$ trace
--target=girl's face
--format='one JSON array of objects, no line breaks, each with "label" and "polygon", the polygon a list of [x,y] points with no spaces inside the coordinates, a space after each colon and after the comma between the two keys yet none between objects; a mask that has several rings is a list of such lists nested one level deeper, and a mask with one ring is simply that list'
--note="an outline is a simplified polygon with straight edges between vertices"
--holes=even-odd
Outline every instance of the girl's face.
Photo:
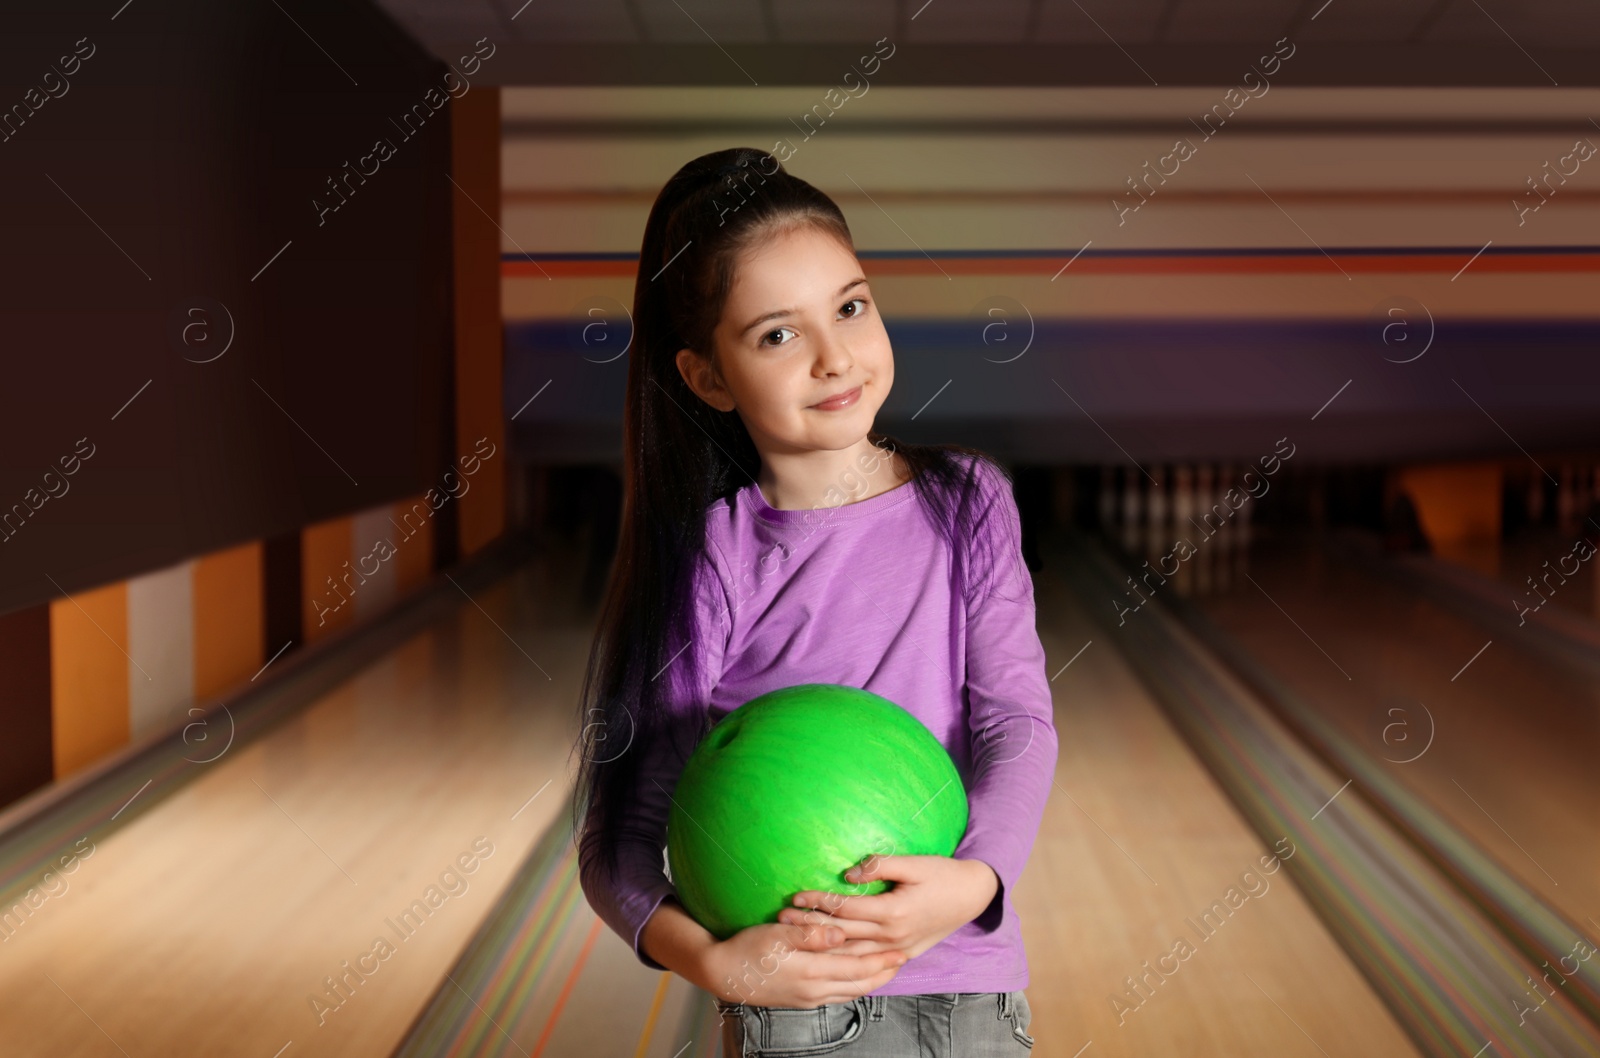
[{"label": "girl's face", "polygon": [[[679,370],[698,395],[720,411],[736,410],[762,456],[850,448],[865,439],[893,383],[893,357],[888,337],[856,256],[832,236],[810,225],[793,230],[746,254],[738,263],[722,318],[714,333],[717,358],[713,366],[687,348],[678,353]],[[817,406],[841,394],[851,394],[845,406]]]}]

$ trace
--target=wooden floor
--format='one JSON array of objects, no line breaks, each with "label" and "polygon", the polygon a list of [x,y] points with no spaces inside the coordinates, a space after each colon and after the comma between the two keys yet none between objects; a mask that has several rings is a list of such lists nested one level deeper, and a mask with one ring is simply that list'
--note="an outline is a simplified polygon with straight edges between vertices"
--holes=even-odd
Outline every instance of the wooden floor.
[{"label": "wooden floor", "polygon": [[[0,949],[0,1039],[8,1056],[204,1055],[221,1057],[388,1056],[563,800],[574,727],[572,711],[593,614],[573,601],[577,564],[555,555],[480,596],[254,744],[234,747],[212,770],[93,849],[62,891]],[[1258,859],[1274,849],[1252,833],[1171,729],[1120,656],[1094,638],[1084,614],[1043,574],[1037,591],[1061,745],[1056,789],[1017,896],[1031,967],[1036,1055],[1410,1056],[1417,1053],[1282,872],[1261,876]],[[564,1017],[586,1021],[582,1034],[560,1025],[546,1054],[622,1055],[674,1055],[673,1001],[647,1048],[639,1034],[663,977],[636,964],[623,941],[602,928]],[[385,936],[394,950],[340,1007],[319,1015],[309,999]],[[455,889],[412,938],[400,941],[390,922],[432,885]],[[1256,894],[1208,941],[1188,921],[1233,887]],[[439,876],[482,838],[493,848],[464,887]],[[1132,988],[1183,937],[1196,953]],[[670,996],[688,997],[687,985],[672,980]]]},{"label": "wooden floor", "polygon": [[[1038,1058],[1173,1055],[1283,1056],[1350,1055],[1412,1056],[1418,1054],[1364,978],[1355,970],[1283,871],[1262,875],[1259,858],[1273,853],[1273,843],[1258,839],[1175,733],[1121,656],[1097,640],[1086,617],[1045,572],[1035,579],[1041,632],[1048,655],[1060,748],[1056,790],[1015,898],[1023,923],[1032,981],[1027,991],[1034,1014]],[[1205,941],[1189,921],[1232,888],[1249,897],[1227,924]],[[1145,965],[1172,975],[1148,977],[1142,1002],[1125,978],[1145,975]],[[1159,962],[1185,939],[1195,954]]]},{"label": "wooden floor", "polygon": [[[1531,892],[1578,924],[1600,925],[1600,827],[1594,808],[1600,801],[1600,689],[1589,675],[1479,627],[1437,603],[1347,565],[1330,565],[1304,540],[1288,538],[1254,551],[1251,574],[1259,588],[1246,581],[1202,601],[1208,615],[1378,761],[1390,775],[1418,794],[1522,881]],[[1262,605],[1264,591],[1283,609]]]},{"label": "wooden floor", "polygon": [[[252,745],[234,747],[201,777],[97,846],[31,920],[0,949],[0,1050],[18,1058],[98,1058],[193,1055],[246,1058],[389,1055],[535,840],[561,807],[571,701],[587,636],[535,571],[462,604],[451,621],[412,639],[357,677]],[[336,1010],[314,1013],[309,997],[324,994],[323,982],[371,951],[380,936],[394,949]],[[445,898],[414,935],[402,941],[390,924],[433,884]],[[480,855],[473,874],[439,878],[463,855]]]}]

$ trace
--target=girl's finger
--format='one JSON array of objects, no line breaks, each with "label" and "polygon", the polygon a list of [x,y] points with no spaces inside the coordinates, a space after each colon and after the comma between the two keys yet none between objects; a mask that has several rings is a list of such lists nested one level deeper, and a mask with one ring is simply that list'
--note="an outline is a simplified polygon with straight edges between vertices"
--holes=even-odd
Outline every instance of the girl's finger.
[{"label": "girl's finger", "polygon": [[[795,916],[791,924],[810,936],[819,937],[836,930],[840,938],[839,942],[865,940],[881,940],[883,929],[881,924],[873,921],[848,919],[818,915],[808,920],[803,916]],[[780,915],[781,921],[785,915]]]},{"label": "girl's finger", "polygon": [[[824,947],[837,950],[841,945],[848,945],[851,953],[860,954],[867,942],[878,943],[878,947],[872,950],[887,950],[891,945],[883,943],[882,931],[878,924],[839,919],[824,919],[814,923],[798,922],[795,927],[804,935],[819,943]],[[829,936],[838,938],[828,941]]]},{"label": "girl's finger", "polygon": [[850,961],[860,964],[855,967],[857,973],[867,966],[881,965],[882,969],[875,970],[865,977],[856,977],[847,970],[836,980],[828,983],[835,989],[834,995],[818,1003],[836,1003],[847,1002],[876,990],[893,979],[903,964],[903,953],[895,951]]},{"label": "girl's finger", "polygon": [[883,942],[867,939],[850,940],[833,946],[828,950],[833,953],[846,955],[857,956],[880,953],[891,949]]},{"label": "girl's finger", "polygon": [[814,926],[785,924],[788,929],[792,930],[793,942],[795,946],[804,950],[821,952],[831,949],[847,940],[842,930],[825,924]]},{"label": "girl's finger", "polygon": [[888,950],[873,954],[857,956],[821,952],[816,957],[821,961],[817,971],[818,977],[833,984],[842,985],[875,976],[887,970],[898,970],[907,960],[904,952],[897,950]]},{"label": "girl's finger", "polygon": [[856,882],[867,876],[874,876],[881,870],[889,865],[885,862],[888,857],[877,854],[871,854],[855,865],[845,874],[848,881]]},{"label": "girl's finger", "polygon": [[831,912],[862,897],[854,895],[825,891],[803,891],[794,895],[791,900],[791,906],[813,908],[827,912]]},{"label": "girl's finger", "polygon": [[[814,904],[809,903],[784,909],[779,915],[790,915],[795,913],[828,916],[838,919],[874,920],[878,913],[877,909],[888,894],[829,899],[821,900]],[[824,897],[836,897],[836,894],[818,894]]]},{"label": "girl's finger", "polygon": [[817,921],[807,922],[798,919],[794,924],[804,935],[830,948],[843,944],[877,939],[878,930],[875,924],[839,919],[821,918]]},{"label": "girl's finger", "polygon": [[891,970],[860,982],[859,990],[848,993],[843,993],[817,1001],[819,1005],[845,1003],[850,1002],[879,988],[893,979],[897,970]]}]

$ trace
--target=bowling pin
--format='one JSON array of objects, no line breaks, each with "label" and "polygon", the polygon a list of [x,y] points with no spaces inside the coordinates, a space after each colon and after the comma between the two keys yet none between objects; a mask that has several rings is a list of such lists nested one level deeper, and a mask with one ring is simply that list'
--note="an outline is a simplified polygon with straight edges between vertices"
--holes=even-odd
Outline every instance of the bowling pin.
[{"label": "bowling pin", "polygon": [[1201,595],[1209,594],[1213,589],[1213,566],[1216,552],[1215,543],[1219,516],[1212,510],[1216,500],[1213,491],[1214,467],[1208,463],[1203,463],[1197,468],[1196,481],[1196,521],[1200,523],[1201,539],[1194,541],[1199,550],[1192,560],[1196,565],[1196,592]]},{"label": "bowling pin", "polygon": [[1234,571],[1241,581],[1249,570],[1249,557],[1251,542],[1251,521],[1256,500],[1253,498],[1241,507],[1235,517],[1233,552],[1234,560]]},{"label": "bowling pin", "polygon": [[1574,488],[1575,528],[1581,530],[1581,524],[1590,508],[1593,498],[1592,488],[1593,474],[1591,468],[1581,463],[1576,468]]},{"label": "bowling pin", "polygon": [[[1174,469],[1173,487],[1170,501],[1173,544],[1179,539],[1186,539],[1197,548],[1204,546],[1193,524],[1195,505],[1194,476],[1192,468],[1186,464],[1179,464]],[[1198,556],[1191,554],[1187,560],[1178,561],[1177,570],[1171,579],[1175,592],[1186,597],[1191,594],[1193,585],[1193,564]]]},{"label": "bowling pin", "polygon": [[1117,467],[1103,464],[1100,469],[1100,480],[1098,502],[1098,511],[1099,525],[1103,534],[1108,536],[1112,534],[1117,512]]},{"label": "bowling pin", "polygon": [[1143,503],[1142,490],[1142,474],[1136,466],[1124,469],[1121,511],[1120,541],[1124,550],[1132,554],[1137,551],[1141,526],[1141,515]]},{"label": "bowling pin", "polygon": [[1165,466],[1157,464],[1148,468],[1152,480],[1146,506],[1145,543],[1145,556],[1153,565],[1172,546],[1168,536],[1168,503]]},{"label": "bowling pin", "polygon": [[[1228,592],[1232,582],[1231,576],[1238,517],[1255,501],[1243,487],[1239,468],[1230,462],[1221,466],[1219,482],[1219,500],[1225,514],[1232,512],[1216,536],[1216,554],[1214,566],[1214,589],[1219,592]],[[1233,489],[1244,499],[1239,511],[1234,511],[1222,497],[1229,489]]]},{"label": "bowling pin", "polygon": [[1559,473],[1559,482],[1556,499],[1557,526],[1562,534],[1568,534],[1574,530],[1577,516],[1577,509],[1575,501],[1575,477],[1571,463],[1561,465]]}]

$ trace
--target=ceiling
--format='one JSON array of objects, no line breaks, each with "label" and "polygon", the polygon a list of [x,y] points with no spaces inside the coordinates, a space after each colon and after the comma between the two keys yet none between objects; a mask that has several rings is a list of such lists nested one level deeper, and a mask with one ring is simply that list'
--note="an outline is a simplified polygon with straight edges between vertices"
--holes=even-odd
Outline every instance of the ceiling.
[{"label": "ceiling", "polygon": [[486,37],[496,49],[476,77],[503,85],[724,85],[837,84],[875,48],[887,57],[871,78],[901,85],[1153,85],[1238,84],[1260,55],[1295,50],[1278,75],[1298,85],[1600,86],[1600,4],[1592,0],[583,0],[379,0],[380,6],[447,63],[473,51],[471,43]]}]

